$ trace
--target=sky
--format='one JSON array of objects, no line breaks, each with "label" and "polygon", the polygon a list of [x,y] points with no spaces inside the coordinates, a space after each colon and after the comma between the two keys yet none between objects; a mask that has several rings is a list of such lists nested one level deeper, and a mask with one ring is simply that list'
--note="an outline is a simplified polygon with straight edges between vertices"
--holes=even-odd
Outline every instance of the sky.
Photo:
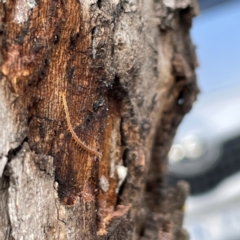
[{"label": "sky", "polygon": [[199,16],[194,19],[191,33],[192,39],[197,48],[196,50],[198,58],[199,66],[197,70],[198,83],[202,93],[213,91],[237,84],[240,84],[240,0],[232,0],[202,11]]}]

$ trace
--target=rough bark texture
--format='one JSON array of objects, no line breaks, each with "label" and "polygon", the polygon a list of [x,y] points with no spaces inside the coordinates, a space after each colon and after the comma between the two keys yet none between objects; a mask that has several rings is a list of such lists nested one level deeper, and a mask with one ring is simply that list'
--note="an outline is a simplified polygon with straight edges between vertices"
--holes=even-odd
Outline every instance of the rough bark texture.
[{"label": "rough bark texture", "polygon": [[[187,184],[179,182],[176,187],[165,187],[164,176],[166,172],[166,156],[176,129],[185,113],[189,111],[198,91],[195,80],[195,68],[197,64],[189,33],[192,17],[197,14],[196,0],[73,0],[63,1],[5,0],[0,5],[1,74],[0,87],[0,232],[0,239],[94,239],[99,240],[112,239],[170,239],[183,240],[188,238],[187,234],[182,230],[183,206],[188,190]],[[98,156],[78,145],[70,131],[71,126],[80,141],[96,151],[102,153],[102,157]],[[64,110],[61,94],[66,95],[70,124]]]}]

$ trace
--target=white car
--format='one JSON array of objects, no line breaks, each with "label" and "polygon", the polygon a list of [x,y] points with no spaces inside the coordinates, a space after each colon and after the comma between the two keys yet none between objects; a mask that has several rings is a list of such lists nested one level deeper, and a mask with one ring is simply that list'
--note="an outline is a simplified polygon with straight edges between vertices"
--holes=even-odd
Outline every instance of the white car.
[{"label": "white car", "polygon": [[195,240],[239,240],[240,238],[240,172],[235,174],[222,181],[216,188],[209,192],[195,197],[189,197],[186,203],[186,208],[184,225],[190,235],[190,239]]},{"label": "white car", "polygon": [[188,181],[191,186],[191,195],[202,194],[216,187],[221,181],[235,173],[240,171],[240,85],[239,85],[200,95],[190,114],[186,115],[177,132],[169,154],[169,182],[174,183],[181,179]]},{"label": "white car", "polygon": [[186,202],[184,226],[189,233],[191,240],[240,240],[240,23],[240,0],[198,0],[201,10],[201,15],[193,21],[192,38],[197,47],[197,54],[200,66],[197,72],[201,93],[191,112],[185,116],[183,121],[180,125],[169,154],[169,171],[168,182],[173,184],[183,178],[191,184],[191,192]]}]

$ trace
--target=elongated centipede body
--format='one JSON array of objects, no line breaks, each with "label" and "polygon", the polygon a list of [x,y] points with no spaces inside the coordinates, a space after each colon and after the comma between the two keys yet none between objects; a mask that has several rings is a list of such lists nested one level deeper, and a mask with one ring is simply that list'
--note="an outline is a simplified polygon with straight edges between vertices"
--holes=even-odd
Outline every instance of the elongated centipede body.
[{"label": "elongated centipede body", "polygon": [[89,147],[84,143],[80,140],[74,131],[71,124],[70,119],[68,108],[67,102],[66,99],[65,93],[61,92],[60,94],[62,99],[65,112],[68,128],[73,138],[77,144],[79,146],[88,152],[94,155],[96,155],[100,157],[101,158],[103,154]]}]

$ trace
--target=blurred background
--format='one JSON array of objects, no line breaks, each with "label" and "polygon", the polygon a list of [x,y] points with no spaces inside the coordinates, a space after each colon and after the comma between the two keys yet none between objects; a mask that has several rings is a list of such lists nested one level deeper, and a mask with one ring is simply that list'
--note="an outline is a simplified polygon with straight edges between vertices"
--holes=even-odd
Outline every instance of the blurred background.
[{"label": "blurred background", "polygon": [[199,0],[200,15],[194,19],[191,33],[192,39],[196,47],[199,64],[197,71],[198,82],[201,92],[190,113],[186,115],[178,130],[169,153],[169,166],[168,183],[173,184],[182,179],[186,180],[191,185],[191,192],[186,204],[186,211],[184,224],[190,235],[190,240],[240,240],[240,0]]}]

